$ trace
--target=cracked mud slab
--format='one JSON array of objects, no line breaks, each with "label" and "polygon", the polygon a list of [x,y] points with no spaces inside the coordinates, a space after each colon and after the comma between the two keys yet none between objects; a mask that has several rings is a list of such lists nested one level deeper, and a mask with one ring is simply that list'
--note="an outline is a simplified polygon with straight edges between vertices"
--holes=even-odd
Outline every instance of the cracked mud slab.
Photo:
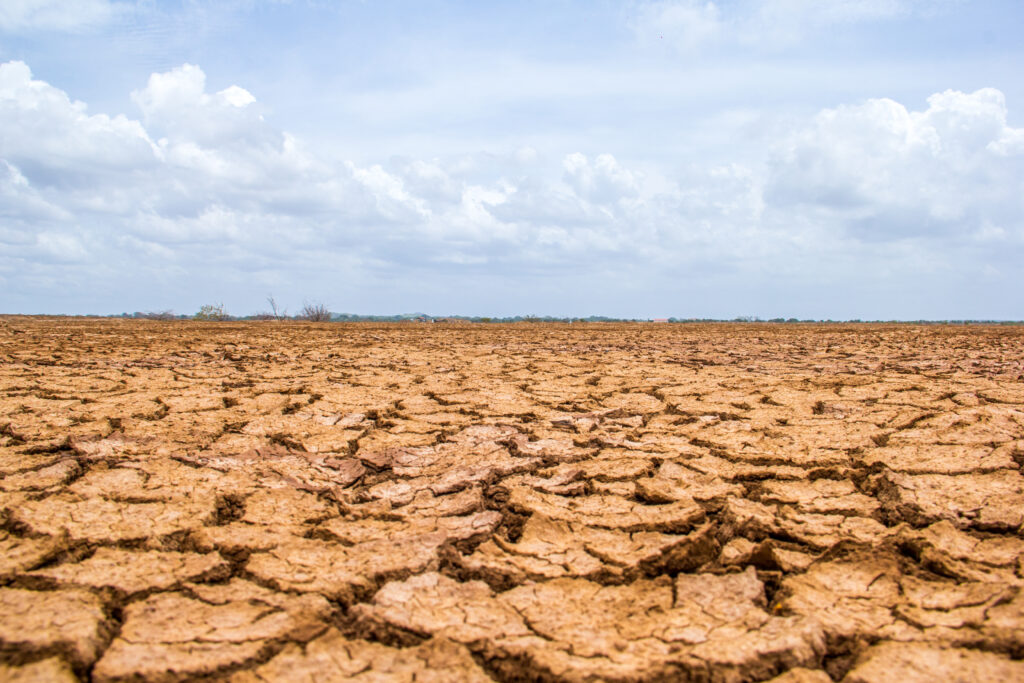
[{"label": "cracked mud slab", "polygon": [[165,592],[152,595],[125,608],[124,623],[120,632],[95,667],[93,678],[98,681],[122,680],[134,676],[157,680],[173,680],[213,673],[257,660],[279,642],[302,642],[310,640],[324,629],[331,607],[323,597],[315,595],[295,596],[274,592],[235,578],[228,584],[191,587],[184,592]]},{"label": "cracked mud slab", "polygon": [[304,649],[292,644],[268,662],[253,669],[235,674],[229,683],[260,683],[286,680],[301,683],[316,683],[336,681],[419,681],[426,683],[443,683],[447,681],[466,681],[470,683],[483,683],[492,680],[474,660],[470,651],[460,644],[444,639],[433,639],[415,647],[397,648],[356,639],[348,639],[335,629],[306,644]]},{"label": "cracked mud slab", "polygon": [[671,680],[796,683],[1024,680],[1024,330],[1014,327],[734,325],[333,325],[166,322],[8,317],[0,344],[0,680],[23,681],[521,681]]}]

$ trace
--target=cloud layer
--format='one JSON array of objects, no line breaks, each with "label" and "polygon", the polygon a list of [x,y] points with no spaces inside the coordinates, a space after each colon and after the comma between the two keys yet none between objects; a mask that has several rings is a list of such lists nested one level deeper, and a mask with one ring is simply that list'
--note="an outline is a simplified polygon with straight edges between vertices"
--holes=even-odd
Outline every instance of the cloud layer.
[{"label": "cloud layer", "polygon": [[836,27],[895,19],[936,11],[949,2],[920,0],[739,0],[729,2],[710,0],[651,0],[639,4],[630,24],[639,39],[650,44],[667,45],[687,54],[704,47],[723,44],[734,48],[738,46],[761,49],[776,49],[793,45],[810,34],[830,31]]},{"label": "cloud layer", "polygon": [[[55,86],[33,78],[28,65],[15,61],[0,65],[0,278],[17,308],[50,296],[56,310],[96,307],[119,293],[128,307],[196,305],[213,296],[255,308],[267,289],[298,290],[296,296],[327,296],[339,289],[362,292],[363,309],[391,305],[403,293],[482,309],[532,306],[537,312],[558,312],[583,300],[583,291],[606,290],[610,307],[624,307],[664,290],[696,292],[726,286],[730,274],[743,273],[745,283],[785,283],[789,288],[839,286],[858,277],[884,279],[901,270],[941,278],[963,271],[955,250],[973,250],[973,268],[987,261],[996,278],[1020,279],[983,255],[1020,253],[1024,246],[1024,130],[1008,125],[1006,100],[998,89],[936,93],[919,110],[885,98],[831,108],[762,137],[740,163],[667,167],[627,163],[596,147],[553,158],[533,148],[426,159],[392,158],[365,166],[317,152],[315,141],[299,139],[269,124],[261,104],[249,90],[237,85],[209,93],[203,69],[189,64],[153,76],[130,96],[138,111],[131,116],[94,113]],[[467,293],[452,295],[464,282],[508,289],[505,301],[490,304]],[[687,304],[658,300],[656,308],[685,315]],[[145,282],[150,303],[132,299],[132,283]],[[558,298],[570,282],[581,298]]]},{"label": "cloud layer", "polygon": [[103,24],[109,21],[123,10],[123,6],[111,3],[106,0],[77,0],[70,2],[63,0],[5,0],[0,6],[0,31],[39,30],[77,31]]}]

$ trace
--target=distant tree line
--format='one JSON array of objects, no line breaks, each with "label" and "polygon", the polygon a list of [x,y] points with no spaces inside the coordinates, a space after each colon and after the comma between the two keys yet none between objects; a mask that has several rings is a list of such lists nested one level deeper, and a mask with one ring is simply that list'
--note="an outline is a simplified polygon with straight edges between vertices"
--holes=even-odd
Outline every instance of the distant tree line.
[{"label": "distant tree line", "polygon": [[[206,304],[193,314],[176,314],[170,310],[126,313],[106,317],[113,317],[169,321],[174,320],[223,321],[285,321],[336,322],[414,322],[515,323],[625,323],[654,322],[649,318],[626,318],[603,316],[571,317],[525,315],[501,317],[497,316],[435,316],[424,313],[413,313],[390,315],[372,315],[331,312],[324,303],[306,303],[298,313],[290,316],[286,309],[279,307],[273,297],[267,297],[272,310],[239,316],[228,313],[223,304]],[[818,324],[838,323],[847,324],[874,324],[965,325],[974,324],[997,325],[1022,325],[1024,321],[971,319],[941,320],[868,320],[854,319],[844,320],[822,319],[775,318],[763,319],[756,316],[740,316],[732,318],[685,318],[669,317],[663,321],[674,324],[731,323]]]}]

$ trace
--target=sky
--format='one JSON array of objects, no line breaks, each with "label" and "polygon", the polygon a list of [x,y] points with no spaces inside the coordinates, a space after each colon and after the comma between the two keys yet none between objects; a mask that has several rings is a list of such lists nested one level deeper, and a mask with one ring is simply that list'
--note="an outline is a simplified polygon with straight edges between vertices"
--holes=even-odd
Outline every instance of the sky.
[{"label": "sky", "polygon": [[295,313],[306,302],[324,303],[335,312],[654,317],[869,319],[1024,319],[1024,4],[1017,0],[597,0],[578,1],[329,0],[4,0],[0,5],[0,313],[103,314],[168,310],[189,314],[212,302],[239,316],[267,309],[268,294]]}]

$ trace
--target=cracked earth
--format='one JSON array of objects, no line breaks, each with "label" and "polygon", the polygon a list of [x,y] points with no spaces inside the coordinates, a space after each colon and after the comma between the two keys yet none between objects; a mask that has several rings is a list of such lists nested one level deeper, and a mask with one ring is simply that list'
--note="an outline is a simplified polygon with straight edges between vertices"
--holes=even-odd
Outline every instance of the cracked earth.
[{"label": "cracked earth", "polygon": [[223,324],[7,317],[0,327],[0,680],[29,681],[522,681],[684,681],[805,683],[1024,680],[1024,329],[1013,327],[733,325],[383,325]]}]

